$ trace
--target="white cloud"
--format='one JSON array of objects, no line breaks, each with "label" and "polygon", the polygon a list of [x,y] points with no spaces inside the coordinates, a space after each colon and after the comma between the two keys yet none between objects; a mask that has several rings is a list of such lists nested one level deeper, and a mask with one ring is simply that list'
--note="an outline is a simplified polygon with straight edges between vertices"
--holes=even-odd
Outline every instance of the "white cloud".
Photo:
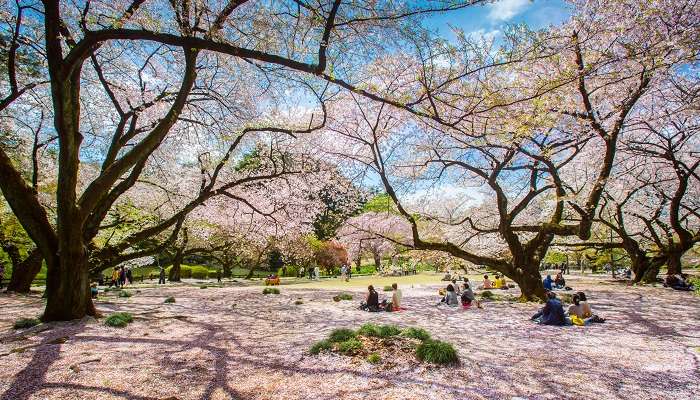
[{"label": "white cloud", "polygon": [[488,18],[493,21],[506,21],[521,13],[531,4],[531,0],[501,0],[489,5]]}]

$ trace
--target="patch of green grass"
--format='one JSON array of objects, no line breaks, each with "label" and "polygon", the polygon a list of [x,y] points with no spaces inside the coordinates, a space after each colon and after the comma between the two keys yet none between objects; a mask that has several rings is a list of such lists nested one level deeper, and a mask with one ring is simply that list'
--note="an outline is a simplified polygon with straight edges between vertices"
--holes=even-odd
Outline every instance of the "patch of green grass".
[{"label": "patch of green grass", "polygon": [[280,294],[280,290],[278,288],[266,287],[268,288],[264,288],[262,292],[264,295],[271,294]]},{"label": "patch of green grass", "polygon": [[24,329],[32,327],[40,324],[41,323],[39,319],[35,318],[20,318],[14,322],[13,327],[15,329]]},{"label": "patch of green grass", "polygon": [[123,290],[119,292],[118,297],[123,298],[128,298],[133,296],[134,295],[130,292],[125,290]]},{"label": "patch of green grass", "polygon": [[133,321],[133,317],[130,313],[122,312],[112,313],[105,321],[105,325],[113,327],[124,327]]},{"label": "patch of green grass", "polygon": [[700,277],[694,277],[689,279],[691,284],[695,287],[694,292],[694,294],[700,296]]},{"label": "patch of green grass", "polygon": [[296,305],[300,305],[303,304],[303,301],[301,300],[297,300],[293,303]]},{"label": "patch of green grass", "polygon": [[338,344],[338,351],[343,354],[348,355],[356,354],[358,352],[363,348],[363,344],[358,339],[354,338],[349,339],[344,341]]},{"label": "patch of green grass", "polygon": [[356,338],[356,333],[352,330],[344,328],[340,328],[332,331],[329,336],[330,341],[335,343],[347,341],[347,340]]},{"label": "patch of green grass", "polygon": [[310,353],[315,355],[318,354],[323,351],[331,350],[332,348],[332,343],[328,340],[321,340],[313,345],[310,349]]},{"label": "patch of green grass", "polygon": [[401,334],[401,329],[394,325],[382,325],[379,329],[379,336],[383,338],[391,337],[393,336],[397,336]]},{"label": "patch of green grass", "polygon": [[494,295],[492,291],[486,290],[481,293],[480,296],[485,299],[493,299],[494,297]]},{"label": "patch of green grass", "polygon": [[357,334],[362,336],[371,337],[378,337],[380,336],[379,329],[380,331],[380,326],[376,324],[370,323],[365,323],[358,329]]},{"label": "patch of green grass", "polygon": [[420,361],[436,364],[453,364],[458,362],[458,358],[456,350],[451,344],[437,340],[427,340],[419,345],[416,350],[416,356]]},{"label": "patch of green grass", "polygon": [[367,357],[367,361],[372,364],[376,364],[380,362],[381,361],[381,357],[376,353],[372,353]]},{"label": "patch of green grass", "polygon": [[388,292],[393,290],[392,286],[388,285],[386,286],[384,286],[383,289],[384,292]]},{"label": "patch of green grass", "polygon": [[429,340],[431,337],[429,333],[425,330],[421,328],[410,327],[405,329],[401,332],[401,336],[417,339],[423,341]]},{"label": "patch of green grass", "polygon": [[164,303],[175,303],[176,301],[176,299],[172,296],[171,296],[165,299]]},{"label": "patch of green grass", "polygon": [[206,285],[202,285],[198,288],[202,289],[206,289],[209,287]]},{"label": "patch of green grass", "polygon": [[352,300],[353,298],[354,297],[350,294],[346,293],[343,293],[337,296],[340,300]]}]

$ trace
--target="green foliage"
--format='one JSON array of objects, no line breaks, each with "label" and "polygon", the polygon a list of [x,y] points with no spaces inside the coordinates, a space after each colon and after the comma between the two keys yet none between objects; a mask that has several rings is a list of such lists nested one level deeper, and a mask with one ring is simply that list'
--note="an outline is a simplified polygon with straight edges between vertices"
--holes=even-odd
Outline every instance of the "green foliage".
[{"label": "green foliage", "polygon": [[492,299],[495,297],[493,293],[494,292],[488,291],[490,290],[485,290],[479,295],[483,298],[488,299]]},{"label": "green foliage", "polygon": [[338,344],[338,351],[343,354],[348,355],[355,354],[361,350],[362,350],[363,346],[362,342],[355,338],[351,338]]},{"label": "green foliage", "polygon": [[452,364],[458,362],[457,352],[451,344],[437,340],[426,340],[419,345],[416,350],[416,356],[420,361],[436,364]]},{"label": "green foliage", "polygon": [[398,214],[398,210],[392,200],[388,194],[378,194],[365,203],[362,209],[362,212],[368,212],[385,213]]},{"label": "green foliage", "polygon": [[341,293],[333,298],[335,302],[339,301],[344,300],[352,300],[353,298],[353,296],[347,293]]},{"label": "green foliage", "polygon": [[700,296],[700,277],[692,277],[694,278],[690,278],[690,283],[695,287],[694,292],[696,295]]},{"label": "green foliage", "polygon": [[133,321],[133,317],[130,313],[122,312],[118,312],[110,315],[105,321],[105,325],[113,327],[124,327]]},{"label": "green foliage", "polygon": [[359,211],[365,199],[361,192],[348,181],[343,181],[339,176],[340,183],[326,185],[319,190],[314,195],[322,202],[324,206],[322,210],[316,217],[313,222],[314,233],[317,238],[323,240],[329,240],[336,236],[337,229],[350,217],[354,215]]},{"label": "green foliage", "polygon": [[543,262],[548,263],[555,263],[559,264],[567,261],[567,254],[565,253],[550,249],[546,254],[543,260]]},{"label": "green foliage", "polygon": [[401,336],[417,339],[423,341],[429,340],[431,337],[429,333],[425,330],[421,328],[410,327],[405,329],[401,332]]},{"label": "green foliage", "polygon": [[279,249],[273,248],[268,255],[268,263],[270,270],[275,271],[280,270],[284,265],[282,254]]},{"label": "green foliage", "polygon": [[365,323],[358,329],[357,334],[362,336],[371,337],[379,337],[380,335],[379,330],[380,332],[380,326],[376,324],[370,323]]},{"label": "green foliage", "polygon": [[376,353],[372,353],[367,357],[367,361],[372,364],[377,364],[381,361],[381,357]]},{"label": "green foliage", "polygon": [[176,301],[176,299],[172,296],[171,296],[165,299],[164,303],[175,303]]},{"label": "green foliage", "polygon": [[384,292],[389,292],[393,290],[392,286],[388,285],[389,286],[384,286],[383,289]]},{"label": "green foliage", "polygon": [[267,287],[263,289],[262,294],[266,295],[269,294],[280,294],[280,290],[277,288],[271,287]]},{"label": "green foliage", "polygon": [[121,290],[118,295],[118,297],[123,298],[128,298],[133,296],[133,295],[130,291],[122,290]]},{"label": "green foliage", "polygon": [[346,341],[350,339],[356,338],[356,333],[352,330],[344,328],[340,328],[332,331],[329,336],[329,340],[334,343]]},{"label": "green foliage", "polygon": [[313,345],[310,349],[310,353],[315,355],[320,353],[322,351],[326,351],[332,349],[332,343],[328,340],[321,340]]},{"label": "green foliage", "polygon": [[236,172],[247,171],[254,171],[262,166],[261,157],[260,152],[258,148],[255,148],[242,155],[243,156],[241,160],[234,168]]},{"label": "green foliage", "polygon": [[20,318],[14,322],[13,327],[15,329],[24,329],[32,327],[40,324],[42,322],[36,318]]},{"label": "green foliage", "polygon": [[385,338],[400,335],[401,333],[401,329],[394,325],[379,325],[371,323],[367,323],[362,325],[357,332],[358,335],[369,337],[378,337]]}]

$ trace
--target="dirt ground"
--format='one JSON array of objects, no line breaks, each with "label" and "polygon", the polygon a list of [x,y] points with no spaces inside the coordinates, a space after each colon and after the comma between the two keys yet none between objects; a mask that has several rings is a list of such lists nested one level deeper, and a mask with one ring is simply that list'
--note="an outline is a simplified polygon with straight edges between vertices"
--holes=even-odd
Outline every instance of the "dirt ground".
[{"label": "dirt ground", "polygon": [[[261,286],[233,286],[200,288],[195,285],[133,288],[133,298],[119,298],[110,293],[97,302],[98,309],[106,315],[117,310],[131,312],[136,320],[125,328],[105,327],[104,319],[45,324],[24,330],[12,330],[12,323],[19,318],[39,316],[44,305],[39,295],[23,296],[0,295],[0,400],[49,399],[386,399],[691,399],[700,396],[700,297],[663,288],[633,287],[593,278],[569,278],[571,287],[586,291],[595,313],[607,318],[607,323],[583,327],[546,327],[533,324],[528,318],[540,306],[510,302],[490,302],[480,311],[436,307],[439,281],[425,283],[415,280],[399,280],[407,310],[396,313],[366,313],[356,309],[364,289],[353,285],[282,285],[280,295],[263,295]],[[356,328],[368,321],[426,328],[434,337],[455,344],[462,364],[455,367],[435,367],[422,364],[387,369],[364,361],[331,354],[309,355],[308,348],[337,327]],[[354,294],[355,300],[334,302],[331,297],[342,292]],[[175,296],[176,304],[163,304],[167,296]]]}]

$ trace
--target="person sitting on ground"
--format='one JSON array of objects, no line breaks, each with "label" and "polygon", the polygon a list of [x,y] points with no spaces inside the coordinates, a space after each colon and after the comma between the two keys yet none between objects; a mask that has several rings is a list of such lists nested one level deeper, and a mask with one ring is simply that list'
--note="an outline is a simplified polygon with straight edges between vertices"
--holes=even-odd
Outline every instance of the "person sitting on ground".
[{"label": "person sitting on ground", "polygon": [[445,281],[450,281],[451,279],[451,275],[448,271],[448,273],[446,273],[444,277],[440,280]]},{"label": "person sitting on ground", "polygon": [[365,311],[375,312],[380,311],[379,302],[379,298],[378,294],[372,285],[368,285],[368,294],[366,298],[365,302],[361,303],[360,308]]},{"label": "person sitting on ground", "polygon": [[459,299],[455,292],[454,286],[452,284],[448,284],[445,290],[445,294],[440,303],[444,303],[450,306],[457,306],[459,303]]},{"label": "person sitting on ground", "polygon": [[690,291],[694,290],[694,286],[688,283],[686,274],[682,274],[678,275],[667,275],[665,285],[675,290],[686,291]]},{"label": "person sitting on ground", "polygon": [[392,299],[391,304],[392,302],[393,311],[400,311],[401,307],[402,292],[401,291],[398,287],[397,283],[394,283],[390,286],[392,286]]},{"label": "person sitting on ground", "polygon": [[554,282],[549,273],[543,281],[543,285],[545,290],[549,291],[553,290],[553,282]]},{"label": "person sitting on ground", "polygon": [[587,302],[586,296],[584,292],[579,292],[573,295],[572,300],[574,304],[569,307],[568,314],[571,320],[574,325],[588,325],[592,323],[604,323],[605,319],[593,314],[590,306]]},{"label": "person sitting on ground", "polygon": [[555,279],[554,281],[556,288],[562,289],[565,288],[565,280],[562,273],[561,272],[557,274]]},{"label": "person sitting on ground", "polygon": [[554,292],[548,291],[546,295],[547,299],[544,307],[537,313],[531,317],[531,319],[542,325],[562,326],[567,325],[567,319],[564,312],[563,306]]},{"label": "person sitting on ground", "polygon": [[474,302],[478,308],[482,308],[481,303],[477,300],[475,295],[467,279],[463,284],[462,293],[460,298],[463,308],[469,308]]},{"label": "person sitting on ground", "polygon": [[481,289],[492,289],[492,283],[489,279],[487,273],[486,275],[485,273],[483,282],[480,288]]},{"label": "person sitting on ground", "polygon": [[492,287],[495,289],[501,289],[502,285],[501,287],[500,275],[499,274],[495,274],[493,283]]},{"label": "person sitting on ground", "polygon": [[506,280],[505,275],[501,274],[500,277],[500,288],[503,290],[508,290],[509,288]]}]

